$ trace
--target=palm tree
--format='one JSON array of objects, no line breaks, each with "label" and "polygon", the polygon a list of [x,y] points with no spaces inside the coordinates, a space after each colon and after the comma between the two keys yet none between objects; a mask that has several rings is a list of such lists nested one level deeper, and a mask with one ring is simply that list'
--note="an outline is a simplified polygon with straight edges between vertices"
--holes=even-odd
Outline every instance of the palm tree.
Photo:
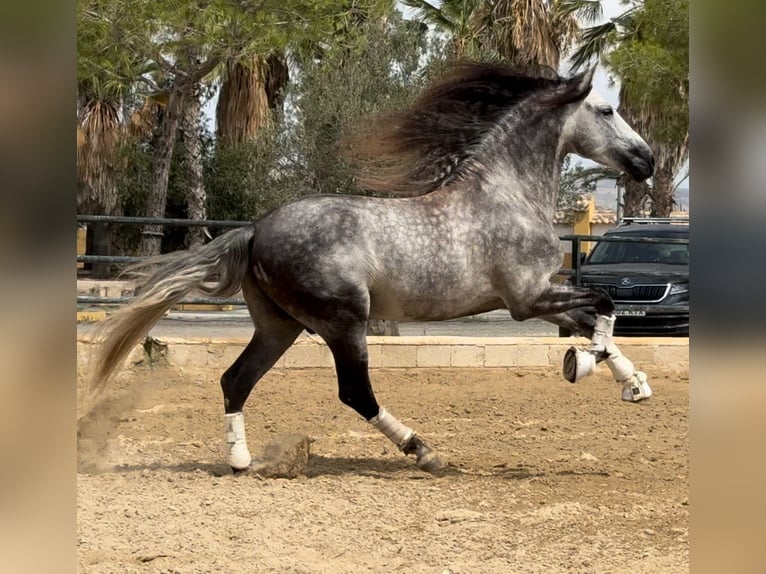
[{"label": "palm tree", "polygon": [[93,213],[115,214],[119,208],[119,198],[116,178],[118,174],[119,148],[125,130],[122,115],[122,99],[119,93],[102,89],[100,84],[94,80],[90,86],[83,84],[79,85],[77,120],[77,137],[78,211]]},{"label": "palm tree", "polygon": [[627,10],[612,20],[586,29],[583,33],[581,43],[570,59],[575,71],[598,59],[602,59],[610,71],[620,78],[619,111],[645,138],[654,151],[657,165],[651,186],[621,178],[625,188],[624,201],[624,215],[640,215],[648,200],[651,200],[651,216],[668,217],[673,207],[674,181],[689,157],[688,112],[688,0],[635,0]]},{"label": "palm tree", "polygon": [[[120,213],[119,177],[121,170],[120,148],[125,134],[125,125],[123,121],[123,95],[121,87],[102,82],[97,78],[92,78],[88,81],[80,81],[78,87],[77,126],[77,213],[115,215]],[[92,253],[96,255],[109,255],[111,242],[110,228],[106,223],[91,223]],[[92,268],[92,277],[102,279],[108,276],[110,265],[94,264]]]},{"label": "palm tree", "polygon": [[546,69],[556,73],[563,52],[577,39],[580,28],[578,19],[589,22],[595,21],[601,14],[601,4],[596,0],[446,0],[438,7],[424,0],[403,0],[404,4],[414,9],[419,17],[450,36],[453,55],[456,59],[470,57],[482,59],[497,58],[514,64],[524,71],[538,74]]}]

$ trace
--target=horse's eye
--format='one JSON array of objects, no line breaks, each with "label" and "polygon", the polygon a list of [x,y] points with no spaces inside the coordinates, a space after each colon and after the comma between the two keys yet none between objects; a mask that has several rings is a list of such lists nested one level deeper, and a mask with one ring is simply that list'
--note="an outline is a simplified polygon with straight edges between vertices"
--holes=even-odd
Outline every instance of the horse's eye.
[{"label": "horse's eye", "polygon": [[605,116],[612,116],[614,112],[613,108],[609,107],[610,108],[604,108],[600,110],[601,114]]}]

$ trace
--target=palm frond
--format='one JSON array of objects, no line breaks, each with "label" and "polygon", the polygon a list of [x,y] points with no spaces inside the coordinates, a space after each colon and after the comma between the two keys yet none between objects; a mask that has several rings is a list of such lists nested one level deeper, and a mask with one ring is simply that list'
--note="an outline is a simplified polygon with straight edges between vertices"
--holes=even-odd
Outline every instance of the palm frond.
[{"label": "palm frond", "polygon": [[638,21],[640,15],[640,11],[638,7],[633,7],[620,14],[612,19],[612,22],[617,26],[624,30],[629,34],[636,29]]},{"label": "palm frond", "polygon": [[494,2],[487,2],[481,12],[481,25],[478,35],[479,41],[484,49],[490,52],[494,52],[523,69],[530,70],[542,67],[558,69],[560,45],[547,3],[537,0],[498,0]]},{"label": "palm frond", "polygon": [[77,162],[78,166],[81,165],[84,160],[86,149],[86,136],[82,127],[79,123],[76,127],[76,140]]},{"label": "palm frond", "polygon": [[571,16],[576,17],[582,21],[591,24],[601,20],[603,13],[602,4],[600,0],[563,0],[557,4],[556,9],[557,18],[565,18]]},{"label": "palm frond", "polygon": [[77,145],[78,204],[82,206],[96,206],[107,214],[113,213],[118,203],[118,194],[115,175],[119,167],[118,153],[123,131],[120,101],[89,100],[78,110]]},{"label": "palm frond", "polygon": [[141,107],[133,111],[128,121],[128,132],[132,137],[147,139],[156,127],[161,109],[167,106],[168,94],[165,90],[145,97]]},{"label": "palm frond", "polygon": [[580,45],[575,51],[570,58],[570,63],[573,71],[577,71],[590,64],[593,60],[600,59],[615,42],[617,39],[618,29],[614,20],[603,24],[590,27],[583,31]]},{"label": "palm frond", "polygon": [[583,168],[578,174],[577,179],[586,183],[596,183],[603,180],[618,180],[620,173],[609,168],[597,166],[599,167],[595,167]]},{"label": "palm frond", "polygon": [[402,4],[415,10],[417,17],[422,21],[428,22],[442,30],[451,33],[457,32],[456,28],[458,23],[454,21],[449,16],[447,11],[424,0],[402,0]]},{"label": "palm frond", "polygon": [[216,136],[219,140],[228,144],[237,144],[254,140],[263,129],[271,125],[274,111],[281,105],[281,92],[288,80],[287,68],[282,55],[275,52],[267,55],[254,55],[239,61],[229,60],[226,65],[226,75],[221,87],[216,108]]}]

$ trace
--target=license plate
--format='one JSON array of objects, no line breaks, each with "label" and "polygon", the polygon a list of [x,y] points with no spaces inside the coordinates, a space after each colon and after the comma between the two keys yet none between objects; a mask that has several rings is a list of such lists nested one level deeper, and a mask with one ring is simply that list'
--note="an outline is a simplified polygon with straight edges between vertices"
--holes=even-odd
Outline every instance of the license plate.
[{"label": "license plate", "polygon": [[646,316],[646,311],[642,310],[615,310],[614,313],[615,316],[624,316],[641,317]]}]

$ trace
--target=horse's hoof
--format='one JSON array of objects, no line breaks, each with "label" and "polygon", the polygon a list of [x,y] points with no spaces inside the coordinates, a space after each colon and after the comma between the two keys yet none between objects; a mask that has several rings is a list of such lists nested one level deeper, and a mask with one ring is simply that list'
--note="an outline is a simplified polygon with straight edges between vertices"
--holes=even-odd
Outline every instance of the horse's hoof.
[{"label": "horse's hoof", "polygon": [[232,466],[229,468],[231,468],[233,475],[238,476],[236,475],[241,475],[247,473],[251,468],[250,466],[242,468],[237,468]]},{"label": "horse's hoof", "polygon": [[563,376],[568,382],[573,383],[590,374],[594,371],[597,361],[595,355],[589,352],[578,349],[574,347],[570,347],[565,354],[563,362]]},{"label": "horse's hoof", "polygon": [[623,401],[636,403],[644,401],[648,399],[652,396],[652,389],[648,383],[646,374],[638,370],[628,381],[624,383],[621,395]]},{"label": "horse's hoof", "polygon": [[448,463],[442,459],[434,452],[428,452],[417,459],[416,464],[422,470],[426,472],[433,473],[441,470],[447,467]]}]

